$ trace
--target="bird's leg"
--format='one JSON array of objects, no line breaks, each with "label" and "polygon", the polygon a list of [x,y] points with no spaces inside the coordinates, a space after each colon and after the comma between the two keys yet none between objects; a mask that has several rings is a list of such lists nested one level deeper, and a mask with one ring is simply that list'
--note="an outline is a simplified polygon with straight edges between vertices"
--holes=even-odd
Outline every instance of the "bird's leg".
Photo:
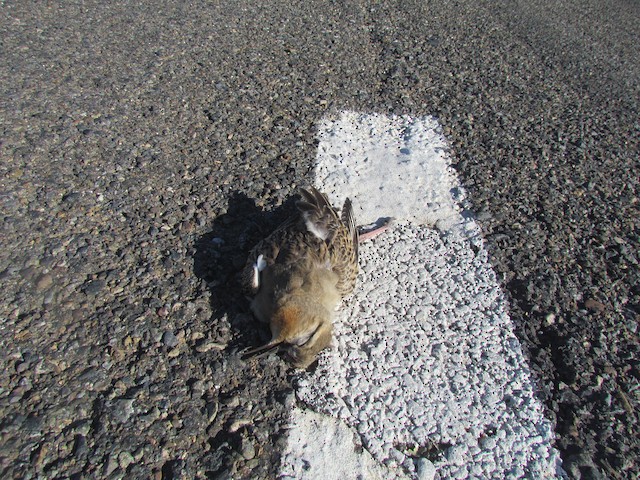
[{"label": "bird's leg", "polygon": [[359,243],[362,243],[366,241],[374,238],[388,229],[392,224],[393,218],[387,217],[378,219],[374,224],[363,226],[358,227],[359,233]]}]

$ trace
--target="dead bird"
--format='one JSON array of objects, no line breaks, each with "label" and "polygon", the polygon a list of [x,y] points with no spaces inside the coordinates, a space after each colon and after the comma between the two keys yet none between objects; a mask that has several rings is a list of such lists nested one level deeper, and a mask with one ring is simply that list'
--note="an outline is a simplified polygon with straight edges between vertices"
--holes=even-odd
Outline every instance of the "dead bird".
[{"label": "dead bird", "polygon": [[[244,357],[264,353],[281,346],[288,346],[288,356],[293,366],[304,369],[314,361],[318,353],[330,344],[333,330],[332,319],[339,302],[354,290],[358,269],[358,250],[359,236],[350,199],[346,199],[339,215],[329,202],[326,196],[313,187],[300,190],[301,199],[296,202],[297,213],[281,225],[268,237],[257,244],[251,252],[241,275],[243,286],[248,296],[252,297],[251,310],[259,321],[269,323],[272,336],[271,341],[264,346],[245,352]],[[387,228],[387,224],[374,230],[374,235]],[[368,239],[373,235],[367,232]]]}]

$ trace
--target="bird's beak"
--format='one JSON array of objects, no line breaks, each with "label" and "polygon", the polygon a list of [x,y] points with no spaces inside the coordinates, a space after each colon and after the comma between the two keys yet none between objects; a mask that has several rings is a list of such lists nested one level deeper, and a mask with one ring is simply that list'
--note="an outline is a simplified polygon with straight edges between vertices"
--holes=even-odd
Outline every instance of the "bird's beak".
[{"label": "bird's beak", "polygon": [[245,360],[249,358],[258,358],[262,356],[267,354],[276,349],[281,345],[282,341],[277,341],[275,342],[269,342],[268,344],[252,349],[246,351],[242,354],[241,359]]}]

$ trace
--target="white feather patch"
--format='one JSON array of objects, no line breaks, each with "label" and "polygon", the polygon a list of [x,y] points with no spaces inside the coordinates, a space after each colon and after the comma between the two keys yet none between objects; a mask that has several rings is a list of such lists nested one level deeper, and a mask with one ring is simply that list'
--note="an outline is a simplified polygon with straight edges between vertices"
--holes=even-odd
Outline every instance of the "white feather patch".
[{"label": "white feather patch", "polygon": [[254,272],[253,278],[252,285],[256,290],[259,286],[260,282],[259,283],[260,272],[266,269],[267,263],[264,259],[263,255],[259,255],[253,268],[253,274]]},{"label": "white feather patch", "polygon": [[328,230],[320,228],[320,227],[309,219],[305,218],[305,223],[308,230],[310,232],[320,239],[324,241],[328,238],[329,234]]}]

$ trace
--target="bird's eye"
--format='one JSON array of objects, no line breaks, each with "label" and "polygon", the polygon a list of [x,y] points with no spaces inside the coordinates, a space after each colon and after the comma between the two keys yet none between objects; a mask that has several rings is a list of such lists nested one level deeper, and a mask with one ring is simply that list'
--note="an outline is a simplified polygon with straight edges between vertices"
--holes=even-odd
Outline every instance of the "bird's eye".
[{"label": "bird's eye", "polygon": [[320,327],[320,325],[318,325],[315,329],[307,334],[306,334],[298,339],[296,343],[297,346],[304,346],[310,342],[310,341],[315,335],[318,331]]}]

